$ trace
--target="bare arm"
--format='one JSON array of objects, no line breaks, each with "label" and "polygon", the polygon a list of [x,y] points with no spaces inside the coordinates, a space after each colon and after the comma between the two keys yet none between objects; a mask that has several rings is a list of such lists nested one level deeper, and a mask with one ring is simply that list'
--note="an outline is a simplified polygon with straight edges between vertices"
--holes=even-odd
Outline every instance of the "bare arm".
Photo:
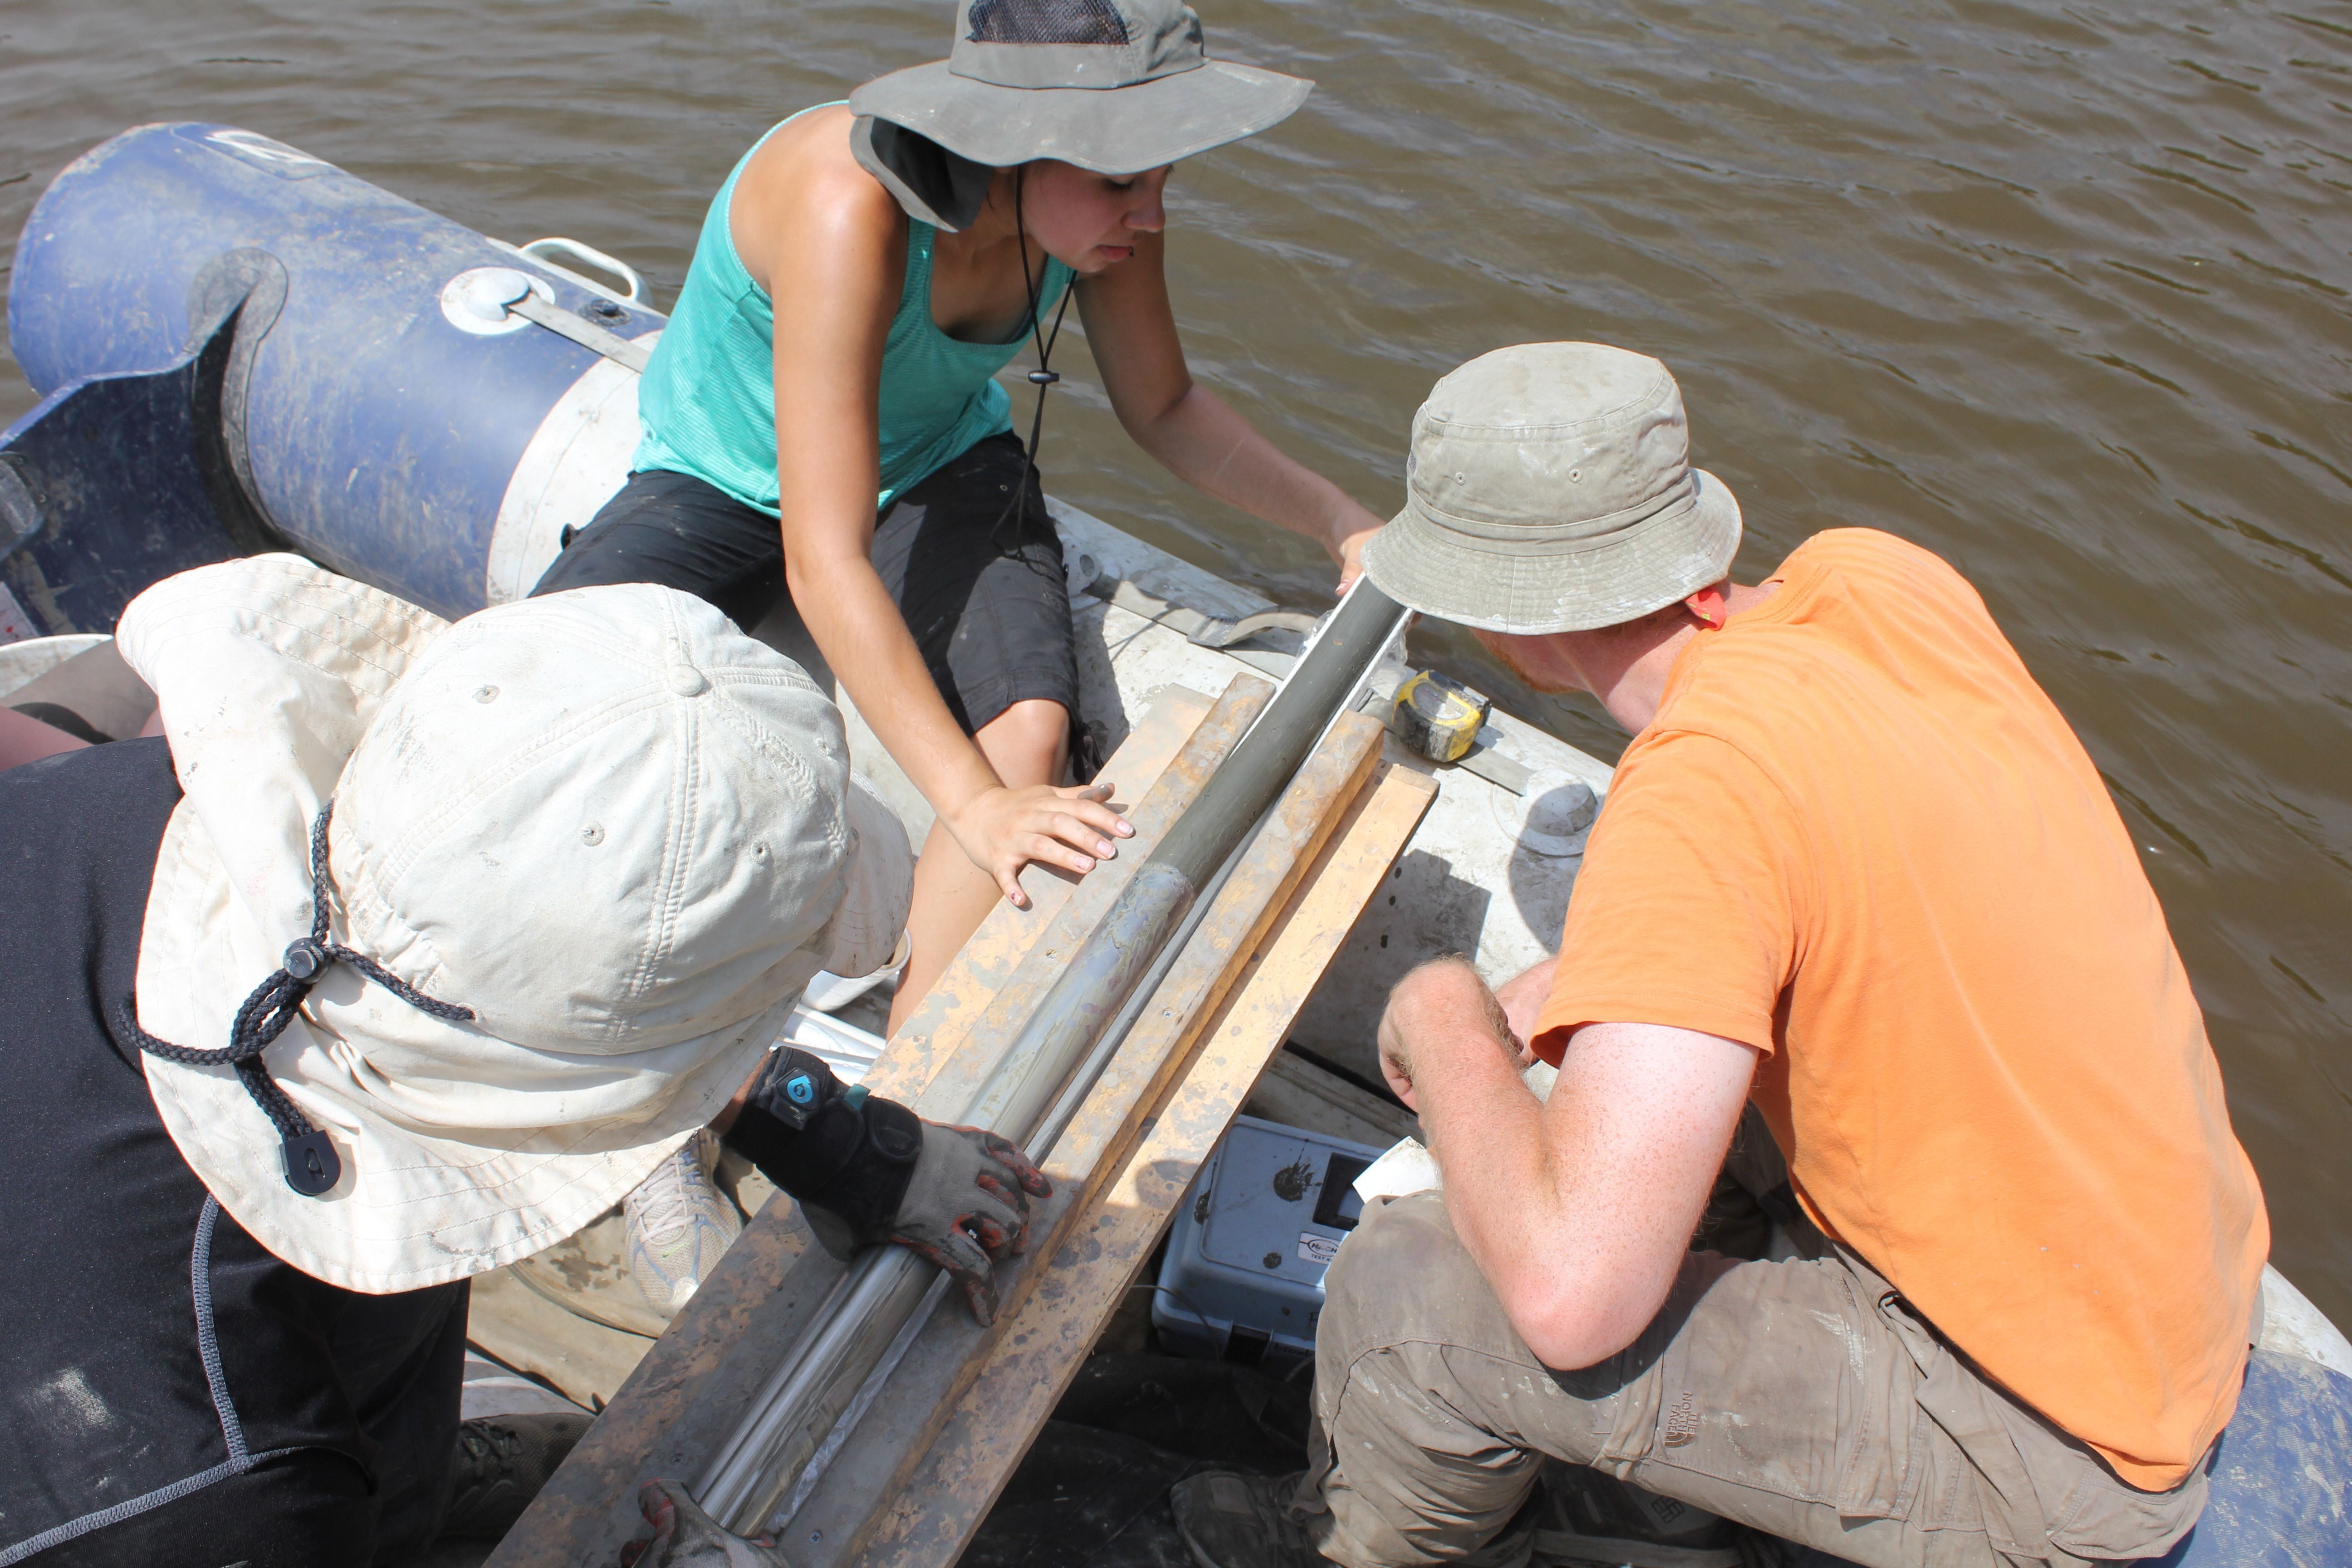
[{"label": "bare arm", "polygon": [[1016,876],[1031,859],[1082,874],[1132,829],[1106,806],[1109,787],[1007,789],[950,714],[901,615],[870,561],[878,479],[877,407],[882,355],[904,268],[905,221],[890,195],[849,161],[783,157],[767,163],[764,151],[740,188],[732,221],[746,266],[776,300],[773,350],[781,525],[788,588],[812,635],[869,725],[973,862],[991,873],[1010,902],[1026,904]]},{"label": "bare arm", "polygon": [[1541,1010],[1552,988],[1557,964],[1557,956],[1544,959],[1497,988],[1495,994],[1518,1050],[1520,1067],[1529,1066],[1537,1059],[1532,1047]]},{"label": "bare arm", "polygon": [[1164,277],[1162,236],[1141,235],[1131,260],[1076,284],[1079,310],[1114,411],[1137,445],[1190,485],[1262,520],[1317,540],[1342,567],[1341,586],[1354,579],[1362,543],[1383,521],[1324,478],[1289,458],[1215,395],[1192,382],[1174,323]]},{"label": "bare arm", "polygon": [[1499,1005],[1466,963],[1443,960],[1413,971],[1393,992],[1380,1030],[1383,1072],[1416,1111],[1444,1177],[1444,1197],[1455,1227],[1528,1347],[1547,1365],[1568,1370],[1594,1364],[1630,1344],[1664,1303],[1739,1118],[1759,1054],[1751,1047],[1711,1035],[1647,1024],[1591,1024],[1575,1034],[1549,1102],[1538,1102],[1521,1082]]}]

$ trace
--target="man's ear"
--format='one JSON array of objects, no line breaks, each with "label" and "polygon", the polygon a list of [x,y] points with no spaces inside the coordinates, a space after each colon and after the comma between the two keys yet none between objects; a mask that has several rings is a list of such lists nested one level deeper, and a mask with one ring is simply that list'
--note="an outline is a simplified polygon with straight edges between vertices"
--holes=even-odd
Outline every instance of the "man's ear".
[{"label": "man's ear", "polygon": [[1727,580],[1702,589],[1685,597],[1681,605],[1709,629],[1719,629],[1727,620],[1727,591],[1729,584]]}]

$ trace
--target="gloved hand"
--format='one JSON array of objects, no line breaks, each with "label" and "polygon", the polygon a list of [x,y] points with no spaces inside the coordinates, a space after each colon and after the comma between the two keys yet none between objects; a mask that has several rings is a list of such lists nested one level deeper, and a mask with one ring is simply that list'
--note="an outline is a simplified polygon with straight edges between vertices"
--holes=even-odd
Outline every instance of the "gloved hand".
[{"label": "gloved hand", "polygon": [[1030,1198],[1050,1196],[1051,1185],[1016,1146],[990,1131],[925,1121],[906,1107],[841,1085],[819,1058],[789,1048],[776,1051],[724,1138],[801,1204],[813,1229],[827,1250],[845,1260],[861,1247],[886,1242],[906,1246],[958,1280],[978,1321],[992,1322],[998,1304],[992,1279],[992,1261],[1020,1252],[1025,1244]]},{"label": "gloved hand", "polygon": [[747,1540],[730,1533],[710,1518],[677,1482],[656,1479],[640,1488],[640,1508],[653,1532],[650,1541],[635,1541],[622,1547],[622,1568],[787,1568],[786,1559],[771,1539]]},{"label": "gloved hand", "polygon": [[974,1318],[984,1326],[993,1321],[998,1303],[992,1282],[992,1262],[1025,1251],[1030,1197],[1050,1197],[1051,1184],[1019,1148],[997,1134],[975,1128],[921,1121],[921,1148],[897,1208],[885,1221],[861,1229],[826,1205],[822,1195],[814,1194],[803,1205],[811,1226],[829,1252],[845,1259],[861,1247],[885,1241],[905,1246],[951,1276],[963,1289]]}]

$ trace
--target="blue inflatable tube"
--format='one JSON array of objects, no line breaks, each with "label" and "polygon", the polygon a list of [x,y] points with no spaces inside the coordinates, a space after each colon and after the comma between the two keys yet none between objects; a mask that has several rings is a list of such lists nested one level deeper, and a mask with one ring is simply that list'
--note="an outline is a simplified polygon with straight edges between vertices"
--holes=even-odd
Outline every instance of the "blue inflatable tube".
[{"label": "blue inflatable tube", "polygon": [[[558,330],[504,312],[466,279],[519,279],[544,306],[625,341],[658,330],[662,318],[288,146],[230,126],[172,123],[137,128],[105,142],[64,170],[36,205],[17,247],[8,310],[14,353],[45,404],[0,440],[0,521],[24,535],[30,556],[7,575],[47,629],[110,630],[129,580],[258,548],[289,548],[452,617],[529,589],[512,562],[501,594],[490,580],[494,540],[528,449],[561,405],[599,365],[634,405],[634,374]],[[86,460],[90,447],[123,444],[117,476],[145,468],[149,482],[123,492]],[[161,405],[184,405],[184,418],[156,423]]]},{"label": "blue inflatable tube", "polygon": [[[36,205],[17,248],[8,313],[16,354],[44,401],[0,437],[0,620],[54,634],[110,631],[129,599],[172,572],[257,551],[289,548],[451,617],[527,594],[568,527],[583,524],[622,481],[636,441],[635,380],[658,314],[538,258],[507,247],[283,144],[230,126],[144,126],[114,138],[67,168]],[[2266,1271],[2263,1346],[2253,1352],[2237,1414],[2212,1455],[2205,1514],[2164,1568],[2308,1568],[2352,1563],[2352,1344],[2275,1271]]]}]

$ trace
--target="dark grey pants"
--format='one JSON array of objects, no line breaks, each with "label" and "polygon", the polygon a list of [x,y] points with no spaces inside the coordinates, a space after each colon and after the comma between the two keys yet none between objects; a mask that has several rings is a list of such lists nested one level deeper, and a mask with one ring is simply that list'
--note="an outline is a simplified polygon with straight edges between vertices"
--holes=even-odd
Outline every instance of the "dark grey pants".
[{"label": "dark grey pants", "polygon": [[[1003,434],[984,438],[902,493],[877,520],[871,554],[950,711],[967,733],[975,732],[1018,701],[1046,699],[1076,714],[1078,696],[1071,617],[1060,542],[1017,437]],[[779,522],[695,477],[651,469],[637,473],[566,545],[532,590],[533,596],[580,587],[626,583],[653,583],[696,594],[751,631],[787,595]],[[1016,489],[1025,493],[1026,505],[1013,506]]]}]

